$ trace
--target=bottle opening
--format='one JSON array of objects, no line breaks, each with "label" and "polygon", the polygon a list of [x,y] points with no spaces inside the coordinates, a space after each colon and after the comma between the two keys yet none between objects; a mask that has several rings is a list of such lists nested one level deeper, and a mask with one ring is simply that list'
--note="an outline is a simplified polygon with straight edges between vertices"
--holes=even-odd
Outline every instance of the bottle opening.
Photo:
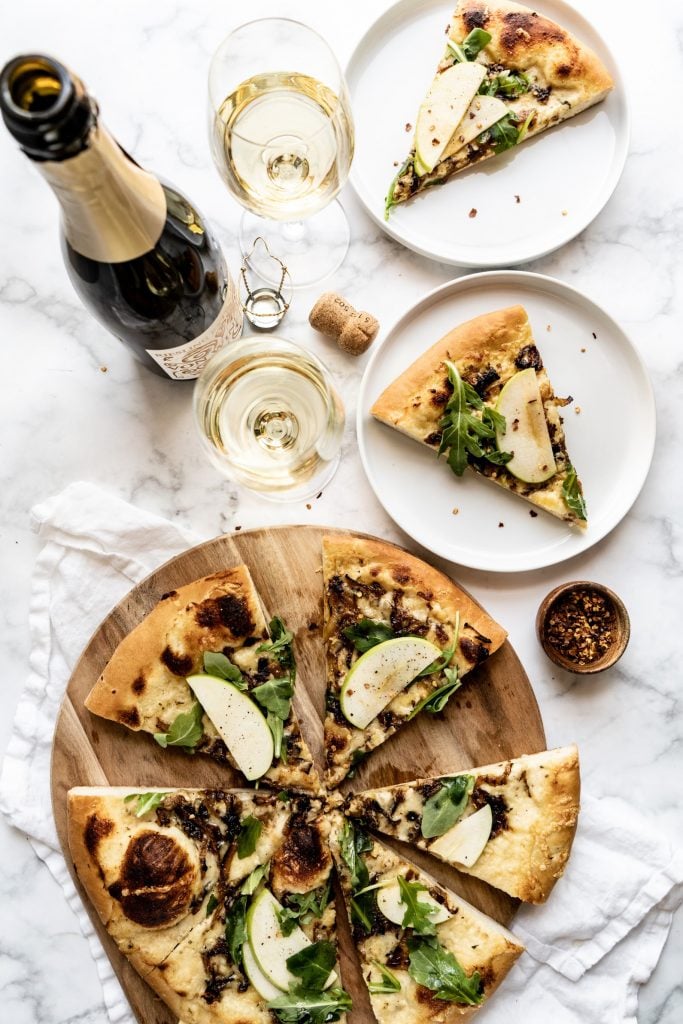
[{"label": "bottle opening", "polygon": [[3,103],[19,114],[43,116],[48,115],[53,116],[63,104],[66,95],[70,90],[70,83],[68,73],[64,67],[56,62],[41,56],[19,57],[7,65],[2,83]]}]

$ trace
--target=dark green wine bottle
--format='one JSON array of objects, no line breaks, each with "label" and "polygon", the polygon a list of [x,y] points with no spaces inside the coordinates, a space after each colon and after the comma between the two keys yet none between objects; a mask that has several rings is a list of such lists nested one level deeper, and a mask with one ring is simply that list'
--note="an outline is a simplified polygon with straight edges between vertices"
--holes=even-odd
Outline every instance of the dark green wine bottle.
[{"label": "dark green wine bottle", "polygon": [[243,310],[220,248],[194,205],[176,189],[141,168],[99,123],[98,108],[77,77],[55,59],[41,55],[24,55],[9,61],[0,74],[0,109],[7,128],[55,192],[62,208],[62,248],[68,274],[78,294],[93,315],[132,350],[137,358],[156,373],[175,379],[191,379],[197,376],[209,357],[228,341],[241,335]]}]

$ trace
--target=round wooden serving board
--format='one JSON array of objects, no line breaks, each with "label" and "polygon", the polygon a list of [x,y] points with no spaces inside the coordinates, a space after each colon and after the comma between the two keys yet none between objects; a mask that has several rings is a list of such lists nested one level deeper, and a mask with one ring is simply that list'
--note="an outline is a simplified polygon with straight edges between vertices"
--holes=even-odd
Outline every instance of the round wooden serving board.
[{"label": "round wooden serving board", "polygon": [[[66,819],[66,792],[76,785],[224,787],[241,784],[231,769],[204,758],[158,747],[148,734],[131,732],[115,723],[95,717],[86,710],[83,701],[120,641],[150,612],[162,594],[218,570],[243,563],[248,566],[268,615],[280,614],[294,632],[298,671],[295,704],[303,731],[318,762],[322,766],[322,722],[325,682],[322,636],[321,536],[335,531],[310,525],[247,531],[219,537],[176,556],[133,589],[106,617],[87,645],[71,677],[56,726],[52,762],[52,792],[55,823],[68,865],[115,971],[141,1024],[171,1024],[175,1018],[121,955],[92,908],[75,875],[68,849]],[[370,756],[344,789],[359,790],[481,765],[546,748],[539,710],[529,680],[509,642],[473,672],[440,716],[420,715]],[[418,850],[402,848],[418,864],[498,921],[509,923],[517,902],[477,880],[463,875]],[[344,983],[355,1001],[348,1024],[367,1024],[372,1018],[365,988],[360,977],[343,910],[338,898],[338,925]]]}]

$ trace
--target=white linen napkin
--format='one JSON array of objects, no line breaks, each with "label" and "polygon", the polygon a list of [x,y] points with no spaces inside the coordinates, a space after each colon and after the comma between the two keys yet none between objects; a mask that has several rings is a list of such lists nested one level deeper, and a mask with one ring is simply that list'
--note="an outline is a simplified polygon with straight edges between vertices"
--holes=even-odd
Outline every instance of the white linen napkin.
[{"label": "white linen napkin", "polygon": [[[584,794],[578,831],[567,872],[544,907],[522,907],[512,928],[528,948],[498,993],[477,1017],[484,1024],[503,1024],[522,1019],[532,1024],[636,1024],[637,988],[651,976],[669,932],[673,910],[683,899],[683,858],[629,805],[617,799],[596,800]],[[34,524],[45,544],[36,564],[30,613],[31,644],[30,673],[18,707],[13,730],[0,777],[0,808],[14,826],[26,834],[34,849],[60,883],[90,945],[102,983],[104,1007],[112,1024],[133,1024],[133,1016],[72,883],[59,847],[50,809],[49,770],[51,741],[56,717],[70,672],[87,640],[111,607],[135,584],[168,558],[203,539],[84,483],[76,483],[33,509]]]}]

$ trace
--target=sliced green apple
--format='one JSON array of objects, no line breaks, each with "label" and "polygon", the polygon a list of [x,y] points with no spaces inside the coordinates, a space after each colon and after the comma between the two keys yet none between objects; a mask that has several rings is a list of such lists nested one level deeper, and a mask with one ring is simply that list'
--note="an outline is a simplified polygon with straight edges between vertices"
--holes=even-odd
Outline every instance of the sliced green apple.
[{"label": "sliced green apple", "polygon": [[275,986],[261,970],[258,965],[250,944],[247,941],[242,948],[242,954],[244,970],[248,979],[258,994],[266,1001],[270,1001],[282,995],[282,990]]},{"label": "sliced green apple", "polygon": [[[264,888],[252,901],[246,916],[246,926],[247,938],[259,970],[278,990],[287,991],[292,986],[297,984],[297,978],[287,969],[287,960],[311,943],[300,927],[296,926],[288,936],[283,935],[278,918],[278,911],[282,911],[282,906],[269,890]],[[325,984],[325,989],[333,984],[337,977],[336,973],[332,970]]]},{"label": "sliced green apple", "polygon": [[[377,906],[381,913],[390,921],[398,925],[402,925],[405,913],[407,909],[401,898],[401,892],[398,881],[396,880],[391,883],[383,886],[378,890],[377,899]],[[424,891],[417,895],[418,903],[428,905],[431,909],[429,916],[433,924],[442,923],[450,918],[451,914],[444,906],[432,898],[428,892]]]},{"label": "sliced green apple", "polygon": [[429,852],[448,862],[470,867],[479,859],[489,839],[493,823],[493,818],[490,804],[486,804],[471,815],[461,820],[445,833],[428,846]]},{"label": "sliced green apple", "polygon": [[453,65],[436,76],[418,112],[415,131],[416,160],[422,174],[431,172],[439,161],[463,118],[486,75],[485,65],[477,62],[466,62]]},{"label": "sliced green apple", "polygon": [[347,674],[340,692],[340,706],[345,718],[357,728],[364,728],[426,667],[441,657],[442,652],[437,646],[420,637],[401,637],[384,641],[367,651],[356,661]]},{"label": "sliced green apple", "polygon": [[526,483],[535,484],[544,482],[556,473],[556,465],[536,373],[532,367],[518,372],[502,387],[495,410],[505,417],[506,423],[505,431],[496,431],[496,442],[499,450],[513,452],[513,457],[504,467],[517,478]]},{"label": "sliced green apple", "polygon": [[205,712],[226,744],[239,769],[249,781],[261,778],[271,766],[274,754],[273,738],[265,717],[250,697],[231,683],[215,676],[199,674],[187,677],[187,681]]},{"label": "sliced green apple", "polygon": [[442,160],[456,154],[492,126],[508,114],[510,108],[501,100],[494,96],[476,95],[470,105],[457,129],[454,133],[442,155]]}]

